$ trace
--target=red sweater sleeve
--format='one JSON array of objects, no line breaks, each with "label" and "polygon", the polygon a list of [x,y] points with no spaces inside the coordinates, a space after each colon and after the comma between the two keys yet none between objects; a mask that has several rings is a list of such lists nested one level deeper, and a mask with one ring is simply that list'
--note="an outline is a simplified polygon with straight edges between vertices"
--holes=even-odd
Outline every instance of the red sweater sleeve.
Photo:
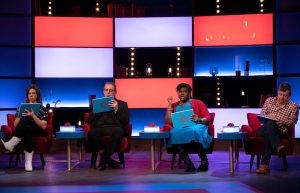
[{"label": "red sweater sleeve", "polygon": [[195,114],[196,114],[202,118],[206,118],[209,124],[210,123],[212,122],[212,117],[211,117],[209,112],[206,106],[201,100],[193,99],[192,99],[191,103]]}]

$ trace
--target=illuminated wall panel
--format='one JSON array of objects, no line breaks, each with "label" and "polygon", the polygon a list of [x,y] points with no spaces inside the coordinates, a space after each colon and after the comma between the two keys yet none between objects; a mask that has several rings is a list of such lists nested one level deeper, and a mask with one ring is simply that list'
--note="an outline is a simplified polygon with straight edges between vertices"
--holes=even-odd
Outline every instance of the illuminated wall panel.
[{"label": "illuminated wall panel", "polygon": [[250,62],[249,76],[264,75],[273,75],[273,49],[271,45],[269,46],[243,46],[221,47],[203,47],[195,48],[194,55],[195,59],[194,66],[194,76],[211,76],[210,71],[210,67],[215,67],[219,70],[217,76],[235,76],[235,59],[238,55],[239,67],[242,75],[244,74],[245,64],[246,59]]},{"label": "illuminated wall panel", "polygon": [[94,77],[113,77],[113,48],[35,48],[35,66],[36,64],[35,73],[36,77]]},{"label": "illuminated wall panel", "polygon": [[19,48],[4,47],[0,48],[0,59],[1,57],[0,64],[0,76],[30,76],[32,75],[31,70],[31,62],[32,64],[31,57],[31,48]]},{"label": "illuminated wall panel", "polygon": [[161,127],[164,125],[164,119],[166,111],[166,108],[157,108],[153,109],[129,109],[130,115],[130,122],[133,126],[132,136],[139,136],[139,132],[143,130],[144,126],[148,125],[150,123],[155,123],[155,125],[157,125]]},{"label": "illuminated wall panel", "polygon": [[69,17],[35,17],[35,46],[45,46],[78,47],[113,47],[113,22],[112,18],[91,18]]},{"label": "illuminated wall panel", "polygon": [[117,86],[117,97],[128,102],[129,108],[163,108],[167,107],[167,100],[168,96],[172,96],[174,98],[174,102],[179,99],[176,90],[176,86],[180,83],[189,83],[192,87],[192,78],[148,78],[150,79],[144,78],[145,79],[139,78],[135,79],[116,79],[115,82]]},{"label": "illuminated wall panel", "polygon": [[66,78],[37,78],[36,83],[40,88],[42,92],[43,98],[43,104],[49,103],[53,108],[54,104],[53,101],[61,100],[57,103],[57,107],[89,107],[89,100],[88,96],[95,94],[97,98],[103,97],[103,87],[105,82],[114,80],[111,78],[74,78],[70,79]]},{"label": "illuminated wall panel", "polygon": [[32,33],[31,26],[31,17],[29,16],[1,16],[0,19],[0,24],[1,28],[0,33],[0,45],[19,45],[30,46],[32,43],[32,36],[31,31]]},{"label": "illuminated wall panel", "polygon": [[25,93],[26,89],[31,83],[31,79],[0,79],[0,86],[1,84],[0,91],[1,95],[0,96],[0,107],[3,108],[16,108],[18,107],[20,103],[24,102],[25,97],[26,99]]},{"label": "illuminated wall panel", "polygon": [[0,3],[0,13],[4,13],[25,14],[31,14],[31,0],[1,0]]},{"label": "illuminated wall panel", "polygon": [[243,15],[233,15],[211,16],[202,16],[194,17],[194,46],[209,46],[232,45],[245,45],[268,44],[272,44],[273,40],[273,27],[272,14],[248,14]]},{"label": "illuminated wall panel", "polygon": [[0,125],[7,125],[7,114],[14,114],[17,112],[15,111],[0,111]]},{"label": "illuminated wall panel", "polygon": [[277,46],[277,74],[293,74],[300,73],[300,68],[299,64],[300,58],[299,52],[300,54],[300,45],[279,45],[281,46]]},{"label": "illuminated wall panel", "polygon": [[115,47],[161,47],[184,46],[192,46],[192,17],[152,17],[148,18],[115,18]]},{"label": "illuminated wall panel", "polygon": [[300,31],[300,27],[299,23],[300,17],[300,13],[298,12],[296,13],[285,13],[277,14],[276,21],[276,41],[279,43],[289,43],[300,42],[300,35],[299,37]]}]

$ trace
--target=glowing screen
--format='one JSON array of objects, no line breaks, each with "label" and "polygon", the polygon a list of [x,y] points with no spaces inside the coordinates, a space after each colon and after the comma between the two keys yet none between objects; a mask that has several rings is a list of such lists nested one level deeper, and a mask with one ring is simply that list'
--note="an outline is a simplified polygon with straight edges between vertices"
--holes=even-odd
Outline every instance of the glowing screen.
[{"label": "glowing screen", "polygon": [[76,77],[113,77],[113,48],[35,48],[35,65],[36,63],[35,73],[36,77],[69,77],[67,78]]},{"label": "glowing screen", "polygon": [[115,82],[117,86],[117,98],[126,101],[128,104],[129,108],[167,108],[167,100],[168,96],[173,96],[174,102],[178,100],[178,96],[176,90],[176,86],[180,83],[189,83],[192,87],[192,78],[148,78],[150,79],[144,78],[145,79],[139,78],[134,79],[116,79]]},{"label": "glowing screen", "polygon": [[160,47],[183,46],[192,46],[192,17],[152,17],[148,18],[115,18],[115,47]]},{"label": "glowing screen", "polygon": [[91,18],[69,17],[35,17],[35,46],[49,46],[88,47],[113,47],[113,22],[112,18]]},{"label": "glowing screen", "polygon": [[234,15],[212,16],[199,16],[194,18],[194,46],[208,46],[231,45],[244,45],[267,44],[272,44],[273,40],[273,27],[272,14],[247,14],[243,15]]}]

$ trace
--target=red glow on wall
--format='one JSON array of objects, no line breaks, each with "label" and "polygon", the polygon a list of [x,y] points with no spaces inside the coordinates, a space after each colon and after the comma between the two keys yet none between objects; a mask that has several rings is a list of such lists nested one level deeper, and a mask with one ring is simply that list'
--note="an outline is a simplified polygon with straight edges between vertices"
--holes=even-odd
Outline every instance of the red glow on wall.
[{"label": "red glow on wall", "polygon": [[194,46],[209,46],[232,45],[246,45],[269,44],[273,44],[273,27],[272,14],[248,14],[246,15],[235,15],[213,16],[202,16],[194,17]]},{"label": "red glow on wall", "polygon": [[47,46],[70,47],[113,47],[113,22],[112,18],[91,18],[69,17],[35,17],[35,46]]},{"label": "red glow on wall", "polygon": [[178,96],[176,90],[176,86],[180,83],[189,83],[192,87],[192,78],[151,78],[147,79],[147,78],[142,79],[141,77],[137,79],[116,79],[115,82],[117,86],[117,98],[126,101],[128,104],[129,108],[167,108],[168,106],[167,100],[168,96],[173,96],[174,102],[178,100]]}]

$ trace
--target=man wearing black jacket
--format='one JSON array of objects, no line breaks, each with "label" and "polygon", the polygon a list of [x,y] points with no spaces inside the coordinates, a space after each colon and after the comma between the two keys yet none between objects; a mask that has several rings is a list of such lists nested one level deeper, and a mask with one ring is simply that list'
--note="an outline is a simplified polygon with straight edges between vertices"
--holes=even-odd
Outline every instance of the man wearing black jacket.
[{"label": "man wearing black jacket", "polygon": [[[118,148],[125,133],[123,127],[129,123],[129,117],[128,106],[126,102],[114,98],[110,103],[109,106],[115,110],[111,111],[105,112],[93,114],[93,112],[89,117],[89,122],[91,125],[91,129],[88,134],[88,138],[90,146],[92,150],[92,163],[96,162],[97,157],[99,150],[101,153],[101,157],[99,167],[100,165],[100,170],[106,169],[107,165],[113,168],[119,168],[120,163],[110,158],[110,157]],[[111,96],[115,97],[117,91],[115,83],[111,82],[107,82],[104,86],[103,92],[105,97]],[[109,136],[113,139],[104,147],[103,136]]]}]

